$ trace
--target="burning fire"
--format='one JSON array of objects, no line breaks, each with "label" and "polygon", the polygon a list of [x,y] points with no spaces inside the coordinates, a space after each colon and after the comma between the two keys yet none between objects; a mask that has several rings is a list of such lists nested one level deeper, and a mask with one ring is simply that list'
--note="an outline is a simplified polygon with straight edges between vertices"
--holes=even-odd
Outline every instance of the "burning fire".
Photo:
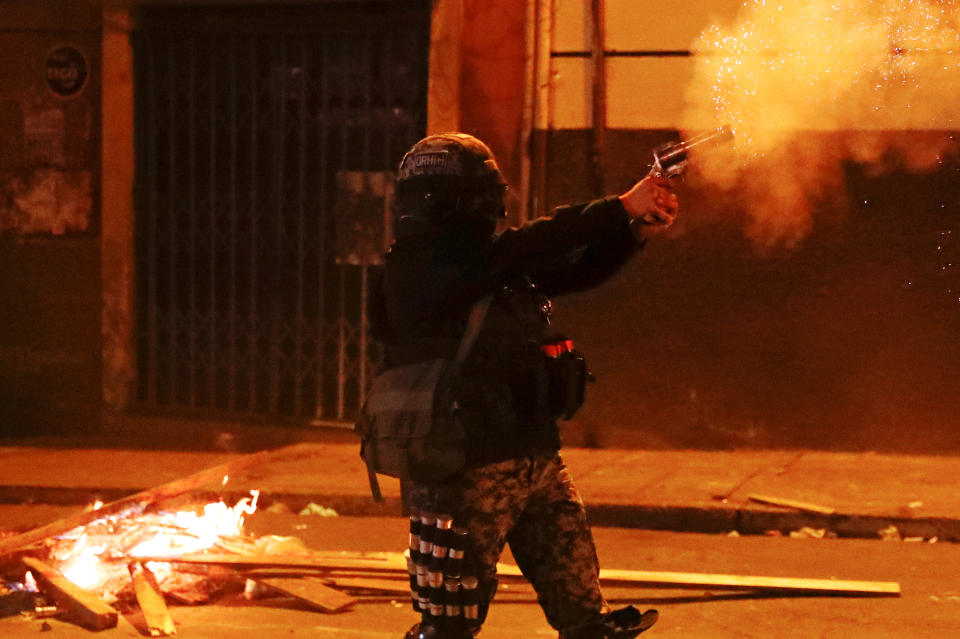
[{"label": "burning fire", "polygon": [[[52,542],[49,555],[67,579],[79,586],[111,598],[129,582],[129,574],[125,563],[108,561],[114,558],[173,556],[208,550],[242,534],[243,516],[255,513],[259,492],[251,490],[251,496],[240,500],[235,506],[229,507],[222,502],[206,504],[201,511],[188,510],[175,512],[141,513],[138,508],[102,518],[68,532]],[[151,563],[147,565],[162,585],[172,574],[169,564]]]},{"label": "burning fire", "polygon": [[[688,91],[687,128],[703,130],[719,123],[732,123],[737,138],[734,147],[711,149],[700,162],[705,178],[748,197],[752,224],[748,234],[765,244],[793,244],[803,238],[812,225],[811,212],[820,199],[835,199],[842,180],[842,162],[854,161],[884,170],[892,154],[908,170],[926,170],[937,166],[954,143],[942,134],[922,141],[891,131],[954,130],[960,108],[960,4],[934,0],[789,0],[781,1],[753,0],[745,3],[735,25],[709,27],[694,46],[696,73]],[[841,135],[810,135],[811,131],[846,132]]]}]

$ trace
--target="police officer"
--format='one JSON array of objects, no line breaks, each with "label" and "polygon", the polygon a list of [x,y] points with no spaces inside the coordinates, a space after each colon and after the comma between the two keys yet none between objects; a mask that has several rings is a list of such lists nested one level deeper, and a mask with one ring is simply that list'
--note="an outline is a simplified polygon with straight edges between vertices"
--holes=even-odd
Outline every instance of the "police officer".
[{"label": "police officer", "polygon": [[623,194],[557,210],[554,216],[496,234],[497,225],[504,216],[505,181],[489,148],[475,137],[459,132],[426,136],[409,150],[400,164],[395,193],[396,241],[388,254],[382,276],[373,286],[370,306],[373,335],[384,343],[387,368],[455,353],[473,305],[484,296],[493,295],[479,336],[462,366],[456,391],[458,415],[466,431],[467,468],[446,481],[405,485],[405,501],[431,525],[436,514],[448,513],[465,542],[464,556],[452,583],[462,600],[452,607],[421,600],[422,621],[407,633],[408,639],[468,639],[478,634],[497,586],[496,563],[507,542],[520,568],[535,589],[547,619],[563,639],[632,638],[655,622],[656,611],[641,612],[632,607],[611,611],[600,592],[596,551],[581,499],[562,460],[557,419],[575,409],[583,379],[569,379],[584,370],[555,356],[569,342],[550,333],[551,297],[596,286],[608,278],[644,245],[647,239],[671,227],[677,212],[677,199],[665,178],[647,176]]}]

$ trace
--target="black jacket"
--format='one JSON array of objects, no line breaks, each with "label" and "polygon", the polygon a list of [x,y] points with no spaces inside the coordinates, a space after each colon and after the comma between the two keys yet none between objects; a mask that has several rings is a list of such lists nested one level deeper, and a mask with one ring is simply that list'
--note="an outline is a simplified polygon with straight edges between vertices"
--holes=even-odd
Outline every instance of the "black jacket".
[{"label": "black jacket", "polygon": [[435,357],[452,357],[460,341],[471,308],[478,299],[491,293],[495,296],[475,345],[462,367],[458,401],[467,431],[468,465],[482,464],[560,448],[560,440],[554,412],[547,406],[546,365],[540,346],[548,331],[547,310],[549,297],[593,287],[607,279],[641,247],[630,230],[628,216],[618,199],[612,197],[581,205],[559,208],[555,215],[490,237],[480,237],[468,227],[454,224],[438,229],[399,224],[396,242],[387,255],[385,268],[371,289],[370,314],[373,336],[384,343],[387,368]]}]

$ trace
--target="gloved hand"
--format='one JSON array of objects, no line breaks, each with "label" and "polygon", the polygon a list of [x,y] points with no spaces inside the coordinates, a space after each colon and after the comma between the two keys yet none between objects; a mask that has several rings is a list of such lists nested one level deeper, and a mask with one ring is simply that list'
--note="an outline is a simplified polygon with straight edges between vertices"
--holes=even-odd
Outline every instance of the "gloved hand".
[{"label": "gloved hand", "polygon": [[677,196],[671,190],[670,178],[648,175],[636,183],[625,193],[619,196],[620,200],[631,219],[631,227],[639,239],[660,233],[667,230],[673,223],[677,215],[679,202]]}]

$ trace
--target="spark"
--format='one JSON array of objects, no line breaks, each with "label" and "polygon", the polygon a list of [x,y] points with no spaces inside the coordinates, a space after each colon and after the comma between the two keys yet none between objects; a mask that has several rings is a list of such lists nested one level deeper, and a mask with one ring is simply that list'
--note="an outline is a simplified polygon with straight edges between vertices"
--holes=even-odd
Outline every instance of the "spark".
[{"label": "spark", "polygon": [[777,175],[778,180],[749,188],[756,199],[749,204],[757,232],[769,234],[761,240],[793,242],[811,225],[809,219],[817,197],[836,184],[841,162],[852,160],[881,167],[891,153],[903,159],[907,169],[924,170],[936,167],[928,161],[952,148],[952,142],[939,141],[931,154],[893,136],[845,136],[841,145],[821,148],[805,134],[809,131],[877,131],[950,128],[960,100],[960,76],[953,72],[960,64],[955,55],[960,45],[960,4],[911,0],[788,0],[770,2],[746,1],[736,23],[708,27],[694,46],[695,79],[687,93],[690,108],[686,116],[690,130],[705,128],[705,122],[729,123],[738,133],[734,145],[709,152],[716,157],[701,162],[703,175],[720,186],[735,187],[750,179],[743,171]]}]

